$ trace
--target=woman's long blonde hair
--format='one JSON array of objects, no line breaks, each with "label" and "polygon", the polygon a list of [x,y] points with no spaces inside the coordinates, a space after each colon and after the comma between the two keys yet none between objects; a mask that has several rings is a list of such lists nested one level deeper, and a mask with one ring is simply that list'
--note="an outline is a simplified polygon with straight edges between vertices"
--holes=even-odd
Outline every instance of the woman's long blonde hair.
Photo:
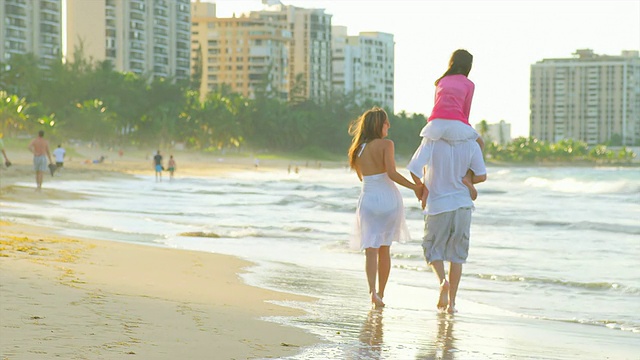
[{"label": "woman's long blonde hair", "polygon": [[388,119],[386,112],[382,108],[374,107],[362,114],[361,116],[350,123],[348,132],[352,137],[352,143],[349,149],[348,154],[350,167],[354,169],[358,151],[361,145],[375,139],[379,139],[382,138],[382,131],[384,124]]}]

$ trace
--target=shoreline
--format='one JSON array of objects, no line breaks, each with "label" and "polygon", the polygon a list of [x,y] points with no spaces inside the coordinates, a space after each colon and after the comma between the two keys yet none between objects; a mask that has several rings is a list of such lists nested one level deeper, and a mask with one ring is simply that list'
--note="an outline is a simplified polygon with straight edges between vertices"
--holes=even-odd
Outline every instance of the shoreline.
[{"label": "shoreline", "polygon": [[[60,235],[45,227],[14,223],[1,220],[0,225],[0,348],[1,356],[8,359],[35,356],[70,358],[92,356],[108,359],[120,359],[130,354],[157,359],[208,359],[212,354],[229,359],[270,358],[296,355],[305,347],[321,343],[321,339],[299,328],[270,322],[262,318],[276,316],[300,316],[306,314],[302,310],[276,305],[271,302],[312,301],[316,299],[261,288],[246,284],[239,275],[255,264],[233,256],[112,241],[76,238]],[[8,155],[14,166],[0,169],[0,201],[35,203],[51,200],[67,200],[82,199],[83,194],[47,188],[47,183],[54,181],[83,180],[103,180],[107,178],[126,178],[141,174],[153,175],[151,163],[139,154],[98,165],[70,159],[55,177],[46,174],[41,192],[34,191],[35,183],[30,154]],[[232,158],[214,162],[202,155],[182,154],[177,158],[179,169],[176,175],[205,176],[237,171],[267,171],[272,167],[287,168],[284,161],[266,161],[256,170],[252,159]],[[34,185],[23,186],[23,181]]]}]

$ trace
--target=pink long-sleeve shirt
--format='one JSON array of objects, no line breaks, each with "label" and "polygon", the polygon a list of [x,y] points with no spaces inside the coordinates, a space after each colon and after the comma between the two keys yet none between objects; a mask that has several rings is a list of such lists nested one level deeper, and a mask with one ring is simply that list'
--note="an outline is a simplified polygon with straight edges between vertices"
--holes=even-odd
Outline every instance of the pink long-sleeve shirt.
[{"label": "pink long-sleeve shirt", "polygon": [[435,119],[439,119],[458,120],[469,125],[469,119],[471,104],[475,87],[474,83],[465,76],[461,74],[444,76],[436,85],[435,102],[434,107],[428,121]]}]

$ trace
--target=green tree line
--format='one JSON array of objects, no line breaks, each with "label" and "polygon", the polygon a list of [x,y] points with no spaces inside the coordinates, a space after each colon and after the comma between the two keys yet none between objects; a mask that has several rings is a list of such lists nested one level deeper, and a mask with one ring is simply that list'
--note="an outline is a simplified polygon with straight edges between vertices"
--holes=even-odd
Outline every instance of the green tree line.
[{"label": "green tree line", "polygon": [[564,139],[555,143],[548,143],[532,137],[518,137],[503,145],[493,141],[487,134],[488,130],[488,123],[483,119],[479,125],[479,133],[486,140],[485,157],[490,161],[496,162],[517,163],[595,163],[622,164],[631,163],[637,155],[626,147],[615,150],[609,149],[605,144],[588,147],[586,142],[570,139]]},{"label": "green tree line", "polygon": [[[43,128],[58,138],[93,142],[111,146],[166,147],[176,143],[184,143],[187,148],[199,150],[219,150],[262,151],[296,153],[319,157],[345,154],[351,140],[347,132],[349,122],[375,104],[369,103],[357,105],[354,98],[336,93],[320,101],[301,100],[294,102],[281,101],[276,94],[270,93],[266,82],[256,93],[255,99],[249,99],[224,87],[212,91],[203,99],[189,82],[177,82],[170,79],[149,79],[135,74],[116,72],[110,62],[93,62],[85,59],[79,50],[67,64],[60,61],[45,67],[32,55],[16,56],[0,66],[0,116],[4,137],[11,137],[26,133],[32,134]],[[398,154],[409,156],[421,140],[416,136],[426,121],[422,114],[408,116],[403,113],[398,116],[389,114],[393,129],[390,137],[395,140]]]}]

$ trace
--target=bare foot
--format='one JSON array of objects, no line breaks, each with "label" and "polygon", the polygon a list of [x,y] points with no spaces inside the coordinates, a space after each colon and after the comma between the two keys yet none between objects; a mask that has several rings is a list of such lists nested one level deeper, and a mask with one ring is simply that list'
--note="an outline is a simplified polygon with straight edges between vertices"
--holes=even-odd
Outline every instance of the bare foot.
[{"label": "bare foot", "polygon": [[457,310],[455,308],[454,304],[449,304],[446,308],[446,312],[449,314],[453,314],[457,312]]},{"label": "bare foot", "polygon": [[446,279],[444,280],[443,280],[440,286],[439,300],[437,306],[438,309],[442,311],[446,310],[448,306],[448,297],[449,287],[449,283]]},{"label": "bare foot", "polygon": [[469,179],[465,176],[462,180],[463,183],[468,189],[472,200],[475,201],[477,198],[478,194],[476,189],[471,180]]},{"label": "bare foot", "polygon": [[375,308],[381,308],[385,306],[384,302],[382,300],[377,293],[372,293],[371,297],[371,301]]}]

